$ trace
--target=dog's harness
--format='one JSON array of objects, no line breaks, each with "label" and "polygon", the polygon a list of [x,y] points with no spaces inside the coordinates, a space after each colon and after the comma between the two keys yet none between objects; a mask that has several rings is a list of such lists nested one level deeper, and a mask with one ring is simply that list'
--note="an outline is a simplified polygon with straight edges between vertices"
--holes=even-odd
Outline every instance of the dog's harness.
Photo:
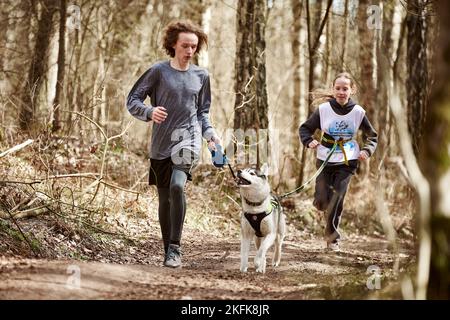
[{"label": "dog's harness", "polygon": [[[250,224],[254,230],[257,237],[261,237],[265,236],[261,233],[261,223],[263,219],[272,213],[274,209],[278,208],[280,205],[278,201],[272,196],[269,202],[269,205],[267,210],[263,212],[255,214],[251,213],[244,212],[244,215],[247,220]],[[259,202],[251,202],[244,198],[245,201],[248,205],[253,206],[259,206],[265,201]]]}]

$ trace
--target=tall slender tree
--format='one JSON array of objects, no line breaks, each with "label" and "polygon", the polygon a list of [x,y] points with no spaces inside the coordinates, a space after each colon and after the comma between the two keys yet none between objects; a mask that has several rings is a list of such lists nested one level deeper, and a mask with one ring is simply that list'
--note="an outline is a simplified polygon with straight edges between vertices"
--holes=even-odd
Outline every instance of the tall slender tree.
[{"label": "tall slender tree", "polygon": [[[266,51],[265,33],[267,13],[268,13],[266,0],[238,0],[237,16],[236,53],[235,70],[236,78],[235,87],[236,97],[234,111],[234,128],[246,131],[249,129],[254,129],[256,133],[256,140],[260,142],[259,135],[261,129],[268,129],[268,104],[266,82],[265,49]],[[260,161],[260,151],[263,146],[257,143],[257,165]]]},{"label": "tall slender tree", "polygon": [[342,49],[340,57],[340,69],[343,70],[345,69],[347,50],[347,46],[348,30],[348,26],[349,12],[348,7],[349,5],[348,0],[344,0],[344,12],[342,42]]},{"label": "tall slender tree", "polygon": [[[332,0],[327,0],[327,4],[324,16],[320,20],[321,15],[319,14],[315,21],[321,21],[317,24],[314,24],[310,8],[310,1],[306,1],[306,8],[307,30],[307,39],[309,59],[308,86],[308,92],[310,92],[316,87],[318,79],[317,75],[314,70],[318,62],[318,52],[320,45],[320,38],[324,30],[325,25],[327,21],[332,3]],[[302,150],[301,161],[301,165],[298,180],[299,184],[303,183],[304,175],[304,170],[306,155],[306,147],[303,147]],[[312,99],[311,95],[308,95],[307,117],[311,116],[312,111],[311,109],[312,105]],[[314,30],[314,25],[318,26],[318,28]]]},{"label": "tall slender tree", "polygon": [[424,123],[426,115],[426,108],[428,89],[427,43],[428,13],[427,13],[429,2],[428,0],[408,0],[407,5],[407,60],[408,80],[406,84],[408,107],[408,126],[412,138],[414,151],[417,157],[420,148],[419,144],[423,130]]},{"label": "tall slender tree", "polygon": [[[295,153],[300,149],[300,141],[298,138],[298,126],[300,122],[301,79],[300,68],[300,40],[301,24],[302,2],[296,0],[292,0],[291,3],[293,10],[293,20],[291,36],[292,64],[294,69],[293,76],[293,102],[292,106],[293,122],[292,120],[293,125],[291,130],[294,136],[292,140],[293,149]],[[296,184],[300,183],[300,176],[297,174],[300,170],[300,166],[298,161],[295,158],[292,162],[292,170],[294,174],[296,174]]]},{"label": "tall slender tree", "polygon": [[[450,183],[450,67],[450,44],[448,37],[450,30],[450,5],[448,1],[438,1],[436,10],[439,16],[440,24],[439,38],[436,44],[437,50],[435,54],[435,79],[428,105],[422,140],[423,151],[421,161],[421,165],[429,182],[431,194],[430,234],[431,238],[431,259],[430,263],[428,291],[427,298],[432,299],[450,299],[450,201],[447,194]],[[422,79],[420,83],[425,83]]]},{"label": "tall slender tree", "polygon": [[29,130],[33,124],[35,115],[38,108],[38,99],[42,85],[44,81],[47,57],[52,29],[52,22],[53,16],[57,8],[57,0],[43,0],[41,4],[42,5],[40,18],[38,22],[38,27],[33,57],[29,68],[27,81],[26,81],[22,92],[21,103],[21,107],[19,117],[19,122],[21,130]]},{"label": "tall slender tree", "polygon": [[368,7],[373,3],[369,0],[359,0],[358,13],[358,29],[360,41],[359,58],[360,71],[359,84],[359,94],[358,92],[359,101],[365,108],[374,127],[378,127],[377,123],[378,111],[374,104],[376,86],[374,74],[375,70],[376,43],[377,27],[374,21],[367,20],[371,17],[367,14]]},{"label": "tall slender tree", "polygon": [[[391,3],[383,3],[382,29],[377,39],[377,93],[375,101],[376,106],[375,107],[378,111],[378,124],[383,124],[383,131],[378,125],[376,128],[379,132],[379,139],[376,153],[375,154],[376,164],[378,164],[383,158],[385,154],[385,149],[388,143],[388,135],[390,128],[388,127],[389,121],[389,103],[390,99],[389,94],[389,87],[393,79],[393,42],[392,33],[395,4]],[[371,167],[372,172],[378,169],[376,165]]]},{"label": "tall slender tree", "polygon": [[59,32],[59,38],[58,45],[59,43],[58,54],[58,67],[57,76],[56,91],[53,106],[53,119],[52,130],[57,131],[61,128],[60,117],[61,103],[61,99],[63,92],[64,88],[65,68],[65,31],[67,15],[67,0],[60,0],[59,15],[60,13]]}]

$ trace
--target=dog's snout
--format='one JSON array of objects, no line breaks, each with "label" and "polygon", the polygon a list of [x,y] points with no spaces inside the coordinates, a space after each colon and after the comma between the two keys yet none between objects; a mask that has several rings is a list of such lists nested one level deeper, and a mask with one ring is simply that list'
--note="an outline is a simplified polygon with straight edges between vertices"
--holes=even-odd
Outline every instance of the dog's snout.
[{"label": "dog's snout", "polygon": [[240,174],[242,173],[242,170],[238,170],[237,173]]}]

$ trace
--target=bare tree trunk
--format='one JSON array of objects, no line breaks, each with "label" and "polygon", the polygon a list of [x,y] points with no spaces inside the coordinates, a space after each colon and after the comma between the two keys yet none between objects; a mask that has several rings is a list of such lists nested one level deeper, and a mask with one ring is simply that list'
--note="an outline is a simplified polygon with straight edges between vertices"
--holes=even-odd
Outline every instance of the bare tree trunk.
[{"label": "bare tree trunk", "polygon": [[58,67],[56,88],[56,92],[54,101],[53,106],[53,120],[52,131],[57,132],[61,127],[60,119],[61,101],[61,96],[64,90],[65,64],[65,30],[67,14],[66,15],[67,7],[67,0],[60,0],[60,12],[59,35],[58,62]]},{"label": "bare tree trunk", "polygon": [[378,111],[375,105],[374,101],[376,86],[374,74],[375,68],[374,62],[375,60],[376,38],[377,30],[369,28],[367,24],[367,8],[373,3],[369,0],[360,0],[358,10],[358,30],[360,38],[359,63],[361,70],[359,88],[359,101],[365,108],[369,118],[376,129],[378,126]]},{"label": "bare tree trunk", "polygon": [[19,125],[22,130],[27,130],[31,129],[38,106],[37,103],[44,76],[50,39],[52,30],[52,19],[57,7],[55,3],[57,0],[44,0],[42,3],[42,12],[38,24],[38,28],[33,57],[28,74],[28,79],[22,91],[20,115],[19,116]]},{"label": "bare tree trunk", "polygon": [[428,91],[427,51],[427,4],[430,2],[426,0],[408,0],[407,29],[407,59],[408,81],[406,81],[408,105],[408,125],[410,133],[412,137],[414,151],[417,157],[420,149],[419,145],[426,115],[426,107]]},{"label": "bare tree trunk", "polygon": [[[315,86],[315,83],[317,83],[317,78],[315,78],[314,68],[317,62],[318,57],[317,55],[320,44],[320,36],[322,35],[324,27],[329,15],[331,4],[332,6],[332,0],[328,0],[325,14],[319,25],[319,28],[314,32],[315,36],[313,39],[313,32],[311,29],[312,24],[311,21],[311,17],[309,5],[309,1],[306,2],[307,25],[309,60],[308,88],[308,92],[311,92]],[[303,184],[304,174],[304,170],[306,155],[306,147],[303,147],[302,150],[301,162],[301,166],[299,174],[299,184]],[[308,95],[308,106],[307,117],[311,116],[312,110],[312,99],[311,95]]]},{"label": "bare tree trunk", "polygon": [[5,67],[6,65],[6,54],[7,50],[3,49],[3,48],[7,48],[7,44],[9,21],[9,14],[5,7],[6,7],[6,3],[2,2],[0,4],[0,29],[5,31],[0,34],[0,48],[2,48],[0,51],[0,87],[3,91],[5,87],[5,75],[7,71]]},{"label": "bare tree trunk", "polygon": [[450,155],[448,151],[450,144],[450,119],[449,115],[450,105],[450,44],[448,40],[448,35],[450,31],[450,5],[448,1],[437,1],[436,10],[439,15],[440,23],[440,36],[435,44],[437,48],[435,55],[435,82],[430,96],[426,118],[425,129],[423,133],[423,149],[421,163],[431,188],[431,211],[430,232],[432,240],[430,268],[427,298],[450,300],[450,201],[448,195],[448,189],[450,185]]},{"label": "bare tree trunk", "polygon": [[[292,63],[294,69],[293,76],[293,104],[292,108],[293,120],[293,125],[291,130],[294,136],[292,140],[293,153],[296,154],[300,148],[300,141],[298,135],[298,126],[300,122],[301,90],[300,58],[300,44],[301,22],[301,16],[302,6],[300,1],[296,0],[291,0],[291,4],[293,9],[293,22],[291,35]],[[300,184],[299,178],[300,164],[296,157],[292,161],[291,165],[292,167],[292,171],[296,176],[296,184]]]},{"label": "bare tree trunk", "polygon": [[[83,107],[82,80],[81,75],[86,71],[86,64],[82,63],[82,59],[84,51],[83,50],[87,41],[87,35],[90,30],[89,28],[81,28],[81,30],[76,28],[70,31],[69,36],[69,44],[73,45],[68,69],[70,76],[68,88],[68,99],[71,111],[86,112],[86,108]],[[72,124],[76,125],[75,131],[81,131],[86,126],[87,128],[86,121],[79,121],[78,117],[72,113],[68,113],[68,123],[70,124],[69,131],[72,129]],[[89,9],[88,9],[80,13],[82,14],[81,18],[83,22],[83,25],[89,25],[95,10],[95,2],[91,2]],[[87,11],[87,15],[82,13]],[[74,63],[72,64],[72,59]]]},{"label": "bare tree trunk", "polygon": [[346,63],[345,65],[346,59],[347,47],[348,27],[349,12],[348,9],[349,3],[348,5],[348,0],[345,0],[344,5],[344,18],[343,31],[342,46],[342,50],[340,60],[340,71],[344,71],[346,68]]},{"label": "bare tree trunk", "polygon": [[374,172],[378,170],[378,164],[382,161],[385,155],[385,151],[388,141],[387,133],[389,132],[389,112],[390,98],[388,93],[390,84],[393,80],[392,74],[393,66],[393,42],[392,33],[395,4],[385,4],[383,7],[383,15],[381,37],[378,37],[377,42],[377,58],[378,62],[377,67],[377,84],[376,107],[378,111],[378,119],[377,123],[384,124],[383,130],[379,130],[379,138],[377,147],[377,151],[375,154],[375,163],[377,166],[372,166],[370,171]]},{"label": "bare tree trunk", "polygon": [[105,22],[106,9],[101,5],[97,9],[96,25],[97,27],[97,69],[96,76],[93,88],[92,119],[98,123],[105,125],[103,114],[104,116],[105,92],[105,86],[104,82],[105,78],[105,62],[104,51],[106,47],[104,24]]},{"label": "bare tree trunk", "polygon": [[[374,25],[368,25],[368,17],[367,9],[373,3],[369,0],[360,0],[358,7],[358,30],[360,43],[359,52],[359,57],[360,73],[358,87],[358,94],[359,102],[365,109],[368,117],[375,128],[378,128],[378,109],[375,105],[376,90],[375,71],[376,41],[376,36],[378,32]],[[361,162],[361,164],[357,171],[363,175],[363,180],[368,177],[370,166],[370,161]]]},{"label": "bare tree trunk", "polygon": [[328,86],[331,81],[333,81],[329,79],[332,77],[331,72],[331,68],[333,61],[332,62],[333,56],[332,52],[333,46],[332,40],[333,40],[331,35],[333,29],[332,16],[330,16],[326,24],[326,30],[325,34],[326,34],[324,59],[323,57],[323,59],[325,64],[323,80],[327,86]]},{"label": "bare tree trunk", "polygon": [[[265,32],[267,9],[265,0],[239,0],[237,13],[236,56],[235,68],[236,72],[235,92],[236,92],[234,123],[234,130],[240,129],[245,132],[248,129],[254,129],[256,133],[256,138],[259,142],[259,130],[264,129],[268,129],[268,103],[266,85],[265,52]],[[260,162],[260,149],[263,147],[258,144],[256,150],[256,156],[257,166]],[[249,150],[245,152],[245,156],[251,151]]]}]

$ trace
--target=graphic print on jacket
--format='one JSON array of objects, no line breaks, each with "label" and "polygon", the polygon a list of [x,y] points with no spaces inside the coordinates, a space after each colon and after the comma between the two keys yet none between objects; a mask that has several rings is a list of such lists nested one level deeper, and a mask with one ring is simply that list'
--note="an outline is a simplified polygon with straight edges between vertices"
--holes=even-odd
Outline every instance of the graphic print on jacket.
[{"label": "graphic print on jacket", "polygon": [[[329,102],[319,105],[321,129],[326,133],[332,136],[335,140],[339,140],[341,138],[344,140],[352,139],[343,145],[348,160],[358,159],[360,149],[358,144],[355,139],[356,134],[363,119],[365,114],[364,108],[356,104],[352,111],[345,115],[339,115],[334,112]],[[340,147],[338,147],[330,159],[330,162],[344,162],[344,155]],[[317,157],[322,160],[325,160],[329,149],[321,145],[319,145],[317,152]]]}]

